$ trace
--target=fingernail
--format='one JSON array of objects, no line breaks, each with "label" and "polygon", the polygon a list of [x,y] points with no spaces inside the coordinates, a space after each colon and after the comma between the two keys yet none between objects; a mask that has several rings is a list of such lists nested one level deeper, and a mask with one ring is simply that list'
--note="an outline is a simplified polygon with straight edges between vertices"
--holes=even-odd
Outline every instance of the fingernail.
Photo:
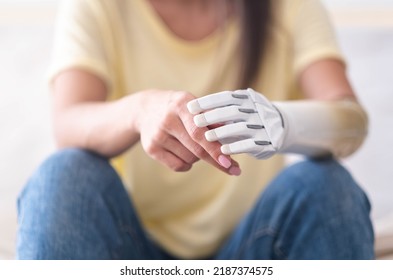
[{"label": "fingernail", "polygon": [[229,173],[234,176],[239,176],[241,173],[241,169],[238,167],[234,166],[229,169]]},{"label": "fingernail", "polygon": [[231,162],[226,156],[222,155],[220,155],[218,159],[219,163],[225,168],[229,168],[231,166]]}]

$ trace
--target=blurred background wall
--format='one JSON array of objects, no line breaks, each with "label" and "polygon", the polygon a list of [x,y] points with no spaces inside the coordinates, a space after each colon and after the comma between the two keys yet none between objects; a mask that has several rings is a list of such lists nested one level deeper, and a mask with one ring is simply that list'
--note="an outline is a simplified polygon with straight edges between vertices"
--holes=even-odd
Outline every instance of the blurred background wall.
[{"label": "blurred background wall", "polygon": [[[0,259],[10,259],[14,257],[16,222],[16,197],[28,177],[36,167],[54,148],[51,134],[49,101],[45,81],[45,72],[49,63],[52,44],[54,23],[59,0],[0,0]],[[348,73],[361,101],[369,113],[370,119],[370,135],[360,151],[344,162],[369,195],[373,205],[372,215],[378,237],[377,248],[380,257],[389,258],[388,254],[393,252],[393,190],[391,182],[393,155],[391,147],[393,138],[393,0],[323,0],[331,13],[333,21],[337,28],[337,35],[342,49],[348,60]]]}]

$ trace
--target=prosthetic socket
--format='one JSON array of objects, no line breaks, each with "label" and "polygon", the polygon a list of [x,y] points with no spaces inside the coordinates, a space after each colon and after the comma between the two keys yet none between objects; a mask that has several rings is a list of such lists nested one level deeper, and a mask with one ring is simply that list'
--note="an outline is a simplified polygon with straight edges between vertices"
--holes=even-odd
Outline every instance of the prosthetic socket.
[{"label": "prosthetic socket", "polygon": [[345,157],[354,152],[362,143],[367,133],[367,116],[360,106],[354,101],[347,100],[339,101],[292,101],[272,103],[263,96],[252,89],[222,92],[206,96],[189,102],[187,106],[190,113],[195,114],[194,121],[198,127],[210,127],[205,136],[208,141],[218,141],[222,144],[221,151],[227,155],[243,153],[247,153],[258,159],[266,159],[277,153],[297,153],[312,157],[318,157],[332,154],[337,157]]}]

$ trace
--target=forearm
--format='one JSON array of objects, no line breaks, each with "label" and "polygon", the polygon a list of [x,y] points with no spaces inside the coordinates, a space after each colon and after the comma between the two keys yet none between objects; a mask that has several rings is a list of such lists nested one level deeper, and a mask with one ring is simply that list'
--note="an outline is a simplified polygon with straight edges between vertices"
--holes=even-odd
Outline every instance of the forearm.
[{"label": "forearm", "polygon": [[367,128],[368,124],[367,115],[360,105],[356,101],[352,100],[322,101],[314,100],[303,100],[305,101],[280,102],[274,103],[282,115],[286,133],[280,153],[297,153],[313,157],[317,157],[332,154],[337,157],[345,157],[351,154],[357,150],[363,142],[367,134]]},{"label": "forearm", "polygon": [[56,142],[59,147],[76,147],[91,150],[105,157],[110,158],[118,155],[125,151],[136,143],[139,139],[139,134],[135,129],[134,122],[138,110],[137,99],[137,95],[133,96],[128,96],[122,99],[110,102],[99,101],[78,103],[54,112],[54,131]]}]

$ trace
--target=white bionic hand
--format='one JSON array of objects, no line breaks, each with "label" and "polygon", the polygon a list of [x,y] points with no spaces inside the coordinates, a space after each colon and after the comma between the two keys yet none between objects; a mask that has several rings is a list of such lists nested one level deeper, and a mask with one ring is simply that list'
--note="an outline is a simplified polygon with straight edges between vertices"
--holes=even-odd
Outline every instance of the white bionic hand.
[{"label": "white bionic hand", "polygon": [[270,157],[282,148],[285,132],[282,118],[279,111],[262,95],[251,89],[246,90],[226,91],[206,96],[189,102],[187,106],[191,114],[199,114],[194,117],[195,124],[199,127],[204,127],[212,125],[221,125],[220,127],[207,131],[205,136],[208,141],[218,141],[222,144],[221,151],[225,154],[232,154],[247,153],[258,159],[265,159]]},{"label": "white bionic hand", "polygon": [[264,97],[251,89],[232,92],[223,92],[203,97],[189,102],[187,106],[190,112],[194,114],[200,114],[194,117],[194,121],[197,126],[202,127],[217,124],[222,126],[207,131],[205,136],[208,141],[220,141],[223,145],[221,149],[224,154],[248,153],[258,159],[266,159],[278,152],[283,153],[297,153],[312,157],[319,157],[329,155],[340,157],[348,156],[358,149],[366,137],[368,122],[367,115],[360,105],[354,100],[321,101],[312,100],[277,102],[273,104]]}]

